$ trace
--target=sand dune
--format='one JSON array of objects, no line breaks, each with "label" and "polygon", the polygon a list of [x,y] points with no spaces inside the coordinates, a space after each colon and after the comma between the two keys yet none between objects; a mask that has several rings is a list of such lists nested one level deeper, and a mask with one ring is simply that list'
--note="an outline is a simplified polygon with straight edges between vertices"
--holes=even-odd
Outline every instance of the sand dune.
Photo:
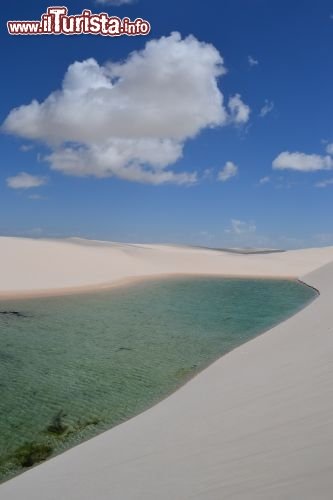
[{"label": "sand dune", "polygon": [[175,273],[254,276],[297,277],[305,274],[333,260],[333,248],[299,250],[280,253],[243,255],[214,250],[166,245],[146,245],[102,242],[76,239],[62,240],[43,240],[1,237],[0,242],[0,294],[9,294],[36,293],[40,291],[60,291],[67,289],[111,284],[134,277]]},{"label": "sand dune", "polygon": [[1,293],[57,289],[114,282],[128,277],[169,273],[193,273],[299,277],[320,291],[321,295],[307,307],[288,320],[223,357],[168,398],[139,416],[43,464],[0,486],[0,500],[190,500],[331,500],[333,488],[333,405],[332,390],[333,368],[333,248],[313,249],[261,255],[242,255],[206,250],[157,245],[96,244],[77,242],[60,242],[2,238],[0,242]]}]

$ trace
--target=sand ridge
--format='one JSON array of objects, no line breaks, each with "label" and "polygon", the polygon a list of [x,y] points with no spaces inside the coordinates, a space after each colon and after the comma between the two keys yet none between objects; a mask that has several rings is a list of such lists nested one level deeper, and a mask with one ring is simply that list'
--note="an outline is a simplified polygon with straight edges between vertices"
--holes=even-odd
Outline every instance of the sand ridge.
[{"label": "sand ridge", "polygon": [[167,245],[130,244],[77,239],[57,240],[0,237],[0,298],[27,295],[56,294],[77,291],[81,288],[91,289],[113,285],[134,278],[174,274],[193,274],[270,277],[299,277],[333,260],[333,247],[314,249],[297,250],[279,253],[263,254],[240,254],[200,248]]}]

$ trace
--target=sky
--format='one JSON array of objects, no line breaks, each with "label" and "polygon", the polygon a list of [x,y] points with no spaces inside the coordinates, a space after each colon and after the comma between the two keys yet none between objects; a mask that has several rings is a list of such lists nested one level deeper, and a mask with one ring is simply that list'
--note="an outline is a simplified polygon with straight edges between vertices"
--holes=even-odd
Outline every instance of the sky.
[{"label": "sky", "polygon": [[333,5],[331,1],[288,0],[207,0],[203,3],[184,0],[161,2],[154,0],[70,0],[65,3],[70,14],[79,14],[84,9],[132,19],[141,18],[148,20],[151,26],[150,35],[110,37],[87,35],[10,36],[5,23],[9,20],[38,20],[51,4],[45,1],[13,0],[2,5],[0,36],[2,66],[0,120],[0,235],[61,238],[71,236],[114,241],[188,244],[215,247],[254,247],[295,248],[333,245],[333,63]]}]

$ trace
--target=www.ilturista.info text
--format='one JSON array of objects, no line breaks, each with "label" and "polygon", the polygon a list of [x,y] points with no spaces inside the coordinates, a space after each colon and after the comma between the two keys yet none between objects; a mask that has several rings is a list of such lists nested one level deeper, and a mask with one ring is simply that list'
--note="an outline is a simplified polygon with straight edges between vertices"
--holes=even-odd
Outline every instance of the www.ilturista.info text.
[{"label": "www.ilturista.info text", "polygon": [[93,14],[91,10],[83,10],[80,15],[68,15],[68,9],[65,7],[49,7],[46,13],[42,15],[40,21],[7,21],[7,26],[9,34],[14,35],[32,35],[63,34],[67,35],[90,34],[108,36],[120,36],[125,35],[129,36],[148,35],[151,28],[150,23],[144,19],[138,18],[132,21],[127,17],[121,19],[115,16],[110,16],[106,13]]}]

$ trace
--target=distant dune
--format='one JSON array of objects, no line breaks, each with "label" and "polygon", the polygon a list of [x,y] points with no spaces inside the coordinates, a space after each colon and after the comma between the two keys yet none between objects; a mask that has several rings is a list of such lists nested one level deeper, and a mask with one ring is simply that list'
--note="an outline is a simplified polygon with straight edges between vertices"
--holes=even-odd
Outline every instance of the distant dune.
[{"label": "distant dune", "polygon": [[283,252],[254,252],[242,254],[238,251],[226,251],[192,247],[167,245],[132,244],[86,240],[82,239],[52,240],[1,237],[0,242],[0,292],[2,296],[46,293],[62,293],[86,288],[109,286],[135,278],[172,274],[197,274],[243,276],[299,277],[332,260],[333,256],[333,248],[306,249]]}]

